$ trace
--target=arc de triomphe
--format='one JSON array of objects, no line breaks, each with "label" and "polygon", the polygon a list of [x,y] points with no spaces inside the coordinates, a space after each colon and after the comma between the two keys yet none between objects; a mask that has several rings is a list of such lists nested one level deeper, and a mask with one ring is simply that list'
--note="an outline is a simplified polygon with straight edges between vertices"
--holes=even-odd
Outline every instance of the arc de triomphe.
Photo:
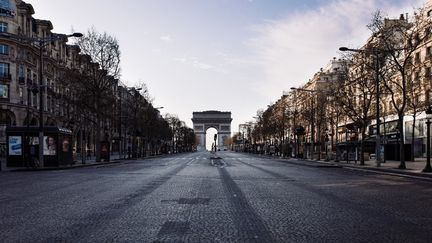
[{"label": "arc de triomphe", "polygon": [[232,119],[231,116],[231,112],[224,112],[211,110],[209,111],[197,112],[193,112],[193,117],[192,119],[194,132],[197,137],[198,141],[197,150],[206,150],[206,133],[207,129],[212,128],[216,128],[218,136],[217,143],[217,147],[222,150],[227,148],[225,141],[230,138],[231,134],[231,123]]}]

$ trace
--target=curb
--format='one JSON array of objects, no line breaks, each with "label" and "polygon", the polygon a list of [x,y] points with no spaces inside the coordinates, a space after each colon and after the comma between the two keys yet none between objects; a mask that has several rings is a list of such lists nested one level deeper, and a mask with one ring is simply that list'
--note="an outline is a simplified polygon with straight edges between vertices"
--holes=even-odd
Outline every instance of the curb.
[{"label": "curb", "polygon": [[45,171],[64,170],[68,170],[78,168],[82,168],[96,166],[101,166],[106,165],[119,163],[123,161],[128,161],[126,160],[111,160],[113,161],[95,163],[87,164],[79,164],[71,166],[53,167],[35,168],[36,169],[30,168],[21,168],[9,170],[3,172],[20,172],[39,171]]},{"label": "curb", "polygon": [[432,174],[424,174],[407,171],[402,171],[399,169],[390,169],[382,168],[382,169],[370,167],[363,167],[353,166],[345,165],[347,166],[343,166],[343,168],[351,170],[354,170],[368,172],[379,174],[395,176],[421,180],[430,181],[432,182]]}]

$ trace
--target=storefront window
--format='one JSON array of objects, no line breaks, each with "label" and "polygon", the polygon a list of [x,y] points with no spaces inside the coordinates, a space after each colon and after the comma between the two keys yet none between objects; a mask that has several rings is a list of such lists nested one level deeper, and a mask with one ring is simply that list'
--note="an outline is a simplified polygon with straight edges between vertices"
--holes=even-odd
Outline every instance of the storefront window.
[{"label": "storefront window", "polygon": [[[419,119],[421,120],[417,120],[416,123],[414,130],[414,135],[416,138],[426,136],[424,127],[425,121],[424,119]],[[406,131],[405,133],[408,138],[411,138],[413,133],[412,127],[413,123],[413,121],[409,121],[405,122]]]}]

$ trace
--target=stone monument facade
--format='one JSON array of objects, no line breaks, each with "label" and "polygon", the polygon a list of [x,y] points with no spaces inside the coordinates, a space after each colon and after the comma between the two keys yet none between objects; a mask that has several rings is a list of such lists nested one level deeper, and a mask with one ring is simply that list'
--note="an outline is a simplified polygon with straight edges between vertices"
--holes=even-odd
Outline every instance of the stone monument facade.
[{"label": "stone monument facade", "polygon": [[231,116],[231,112],[224,112],[212,110],[207,111],[199,112],[193,112],[192,123],[193,121],[193,128],[198,140],[197,150],[206,150],[206,131],[210,128],[215,128],[217,131],[217,143],[216,145],[218,149],[223,150],[227,149],[228,147],[226,143],[231,135],[231,124],[232,120]]}]

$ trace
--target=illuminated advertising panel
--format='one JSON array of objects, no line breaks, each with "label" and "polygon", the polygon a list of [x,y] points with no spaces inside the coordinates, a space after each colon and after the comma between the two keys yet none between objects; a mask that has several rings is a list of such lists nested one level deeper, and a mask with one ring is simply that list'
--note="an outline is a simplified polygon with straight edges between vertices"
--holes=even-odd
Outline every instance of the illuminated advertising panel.
[{"label": "illuminated advertising panel", "polygon": [[8,85],[0,84],[0,98],[3,99],[7,99],[9,95],[8,90]]},{"label": "illuminated advertising panel", "polygon": [[21,136],[9,136],[9,155],[22,155],[22,141]]}]

